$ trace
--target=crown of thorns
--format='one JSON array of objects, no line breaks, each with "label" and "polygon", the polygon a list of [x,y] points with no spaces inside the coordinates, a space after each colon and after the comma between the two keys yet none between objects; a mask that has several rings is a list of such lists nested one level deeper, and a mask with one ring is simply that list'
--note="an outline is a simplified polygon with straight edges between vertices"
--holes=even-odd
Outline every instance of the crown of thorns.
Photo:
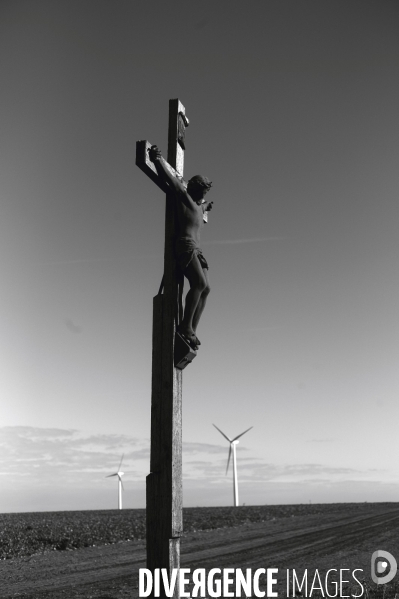
[{"label": "crown of thorns", "polygon": [[188,183],[194,184],[196,186],[209,190],[212,186],[212,182],[206,177],[204,177],[200,175],[196,175],[189,179]]}]

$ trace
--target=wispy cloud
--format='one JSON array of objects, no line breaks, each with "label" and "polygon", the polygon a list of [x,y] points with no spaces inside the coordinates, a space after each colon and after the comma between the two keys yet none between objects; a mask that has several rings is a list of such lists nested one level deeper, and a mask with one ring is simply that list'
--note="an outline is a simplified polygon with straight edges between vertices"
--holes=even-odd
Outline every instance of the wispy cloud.
[{"label": "wispy cloud", "polygon": [[[88,485],[103,485],[106,475],[115,472],[123,453],[124,457],[123,467],[126,485],[143,482],[149,471],[150,443],[148,439],[140,439],[121,434],[99,434],[69,429],[17,426],[0,428],[0,477],[3,485],[11,490],[56,486],[60,488],[83,488]],[[276,464],[265,462],[244,446],[240,446],[238,459],[239,477],[242,482],[255,483],[294,483],[308,481],[323,481],[327,484],[349,480],[365,481],[376,478],[385,479],[383,470],[366,470],[316,463],[294,464]],[[228,446],[196,442],[183,442],[183,464],[184,480],[224,484],[228,452]]]},{"label": "wispy cloud", "polygon": [[[249,450],[244,447],[239,448],[240,453],[238,457],[239,477],[241,482],[263,483],[261,482],[292,483],[310,481],[321,481],[329,483],[355,479],[360,480],[369,480],[371,475],[375,479],[376,471],[337,466],[332,466],[316,463],[294,464],[276,464],[265,462],[259,457],[248,455]],[[185,478],[194,479],[200,481],[206,479],[210,482],[221,482],[225,480],[228,451],[227,447],[221,447],[222,456],[218,457],[216,451],[208,452],[208,446],[203,444],[201,453],[201,444],[198,445],[195,457],[185,452]],[[380,475],[385,471],[377,470]],[[247,455],[241,455],[247,450]],[[232,476],[230,471],[226,476]]]},{"label": "wispy cloud", "polygon": [[268,237],[244,238],[238,239],[226,240],[222,240],[204,241],[202,245],[225,245],[246,244],[257,243],[269,241],[276,241],[285,240],[289,237],[279,236],[270,236]]},{"label": "wispy cloud", "polygon": [[225,453],[226,450],[219,445],[215,445],[202,443],[183,442],[183,451],[188,454],[207,453]]},{"label": "wispy cloud", "polygon": [[99,258],[97,259],[81,259],[69,260],[47,261],[43,261],[38,263],[39,265],[44,266],[50,266],[65,265],[72,264],[91,263],[108,261],[110,261],[104,258]]},{"label": "wispy cloud", "polygon": [[278,330],[284,328],[283,326],[267,326],[263,327],[256,327],[237,329],[238,330],[244,332],[256,332],[261,331]]},{"label": "wispy cloud", "polygon": [[71,319],[67,318],[66,320],[65,318],[65,324],[69,331],[75,334],[77,334],[81,333],[83,329],[82,328],[81,326],[75,324]]},{"label": "wispy cloud", "polygon": [[32,478],[39,484],[48,484],[50,480],[56,480],[58,485],[70,482],[76,484],[88,479],[99,479],[117,468],[122,454],[124,454],[124,471],[141,478],[147,474],[149,457],[149,441],[145,439],[136,439],[127,435],[103,434],[92,434],[70,429],[46,428],[21,426],[0,428],[0,474],[8,479]]}]

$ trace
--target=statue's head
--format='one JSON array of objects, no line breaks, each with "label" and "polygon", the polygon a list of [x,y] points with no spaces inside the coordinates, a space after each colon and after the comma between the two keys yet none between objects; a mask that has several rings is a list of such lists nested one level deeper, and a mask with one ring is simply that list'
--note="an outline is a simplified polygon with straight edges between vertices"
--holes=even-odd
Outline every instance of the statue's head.
[{"label": "statue's head", "polygon": [[198,200],[203,198],[206,193],[211,189],[212,183],[208,178],[200,175],[196,175],[189,179],[187,186],[188,193],[192,196],[194,200]]}]

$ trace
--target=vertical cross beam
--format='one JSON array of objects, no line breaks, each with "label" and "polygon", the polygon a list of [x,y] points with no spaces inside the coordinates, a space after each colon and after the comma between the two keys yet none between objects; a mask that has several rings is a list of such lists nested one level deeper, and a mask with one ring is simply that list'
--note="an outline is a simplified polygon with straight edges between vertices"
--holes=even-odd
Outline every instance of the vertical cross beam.
[{"label": "vertical cross beam", "polygon": [[[173,568],[180,568],[180,538],[183,529],[182,516],[182,371],[174,367],[174,344],[176,323],[179,317],[179,278],[174,257],[174,242],[176,227],[175,205],[173,195],[166,193],[164,268],[164,292],[154,297],[153,304],[152,398],[151,405],[151,448],[150,473],[147,477],[146,517],[147,521],[147,568],[153,571],[156,568],[166,568],[170,573]],[[177,98],[169,102],[168,162],[182,178],[184,166],[184,122],[185,108]],[[180,595],[178,585],[173,596],[178,599]],[[161,583],[161,597],[164,597],[163,590]]]}]

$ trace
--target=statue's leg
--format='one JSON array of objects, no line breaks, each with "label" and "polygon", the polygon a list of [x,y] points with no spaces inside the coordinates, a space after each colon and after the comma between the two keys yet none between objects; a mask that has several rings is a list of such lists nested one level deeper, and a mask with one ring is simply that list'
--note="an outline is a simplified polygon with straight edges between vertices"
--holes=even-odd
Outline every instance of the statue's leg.
[{"label": "statue's leg", "polygon": [[186,296],[184,314],[182,321],[179,327],[179,332],[192,336],[195,331],[193,327],[193,319],[202,295],[208,284],[207,278],[197,256],[195,255],[184,272],[184,273],[190,284],[190,288]]},{"label": "statue's leg", "polygon": [[206,304],[207,298],[209,294],[210,290],[210,283],[209,278],[208,269],[204,268],[203,271],[206,282],[206,285],[201,295],[199,300],[193,317],[192,324],[194,332],[196,332],[197,327],[202,314]]}]

